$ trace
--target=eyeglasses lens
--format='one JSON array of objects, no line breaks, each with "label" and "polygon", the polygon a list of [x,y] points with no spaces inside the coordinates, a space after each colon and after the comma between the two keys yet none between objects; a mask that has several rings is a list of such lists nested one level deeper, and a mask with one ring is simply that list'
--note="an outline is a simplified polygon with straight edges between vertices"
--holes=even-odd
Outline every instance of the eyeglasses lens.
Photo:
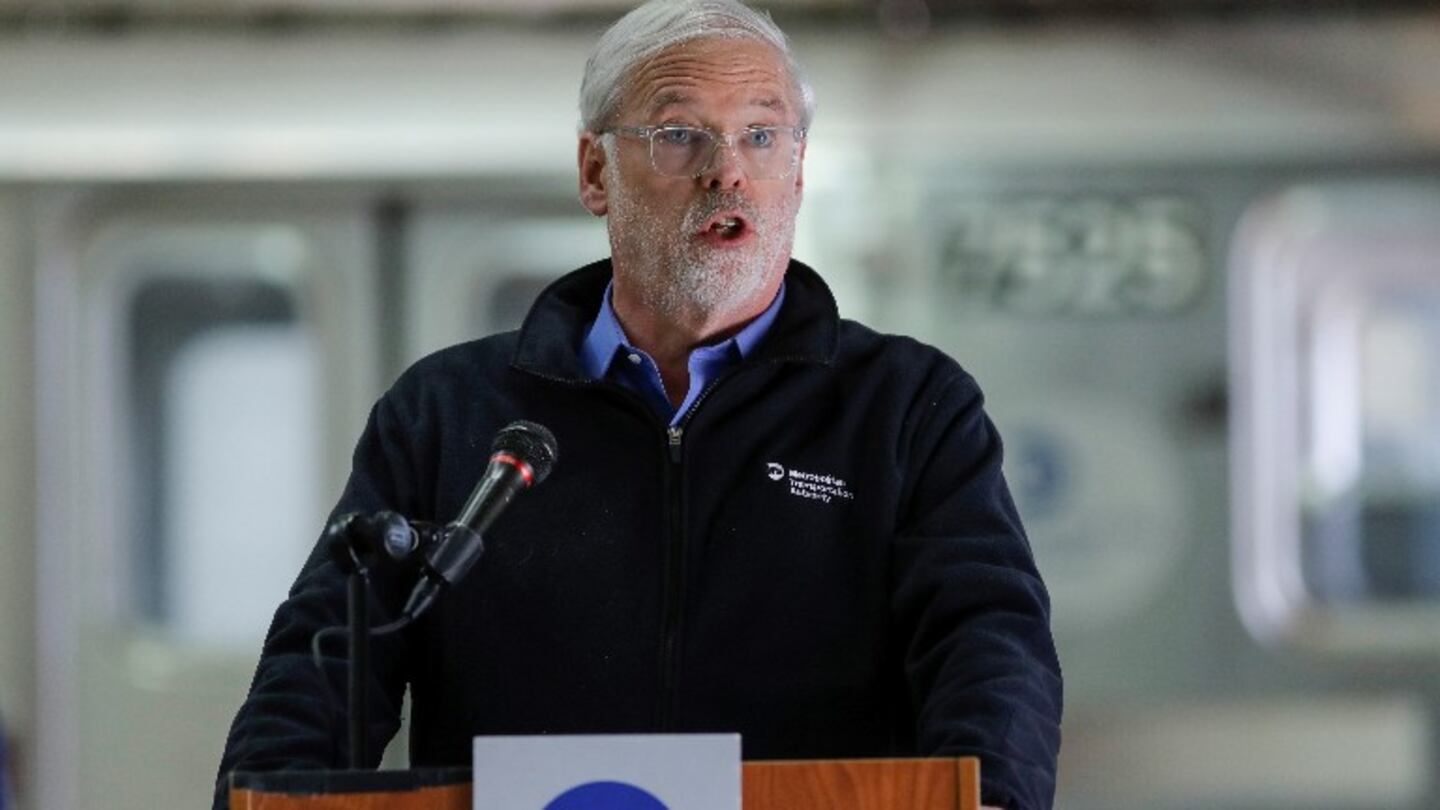
[{"label": "eyeglasses lens", "polygon": [[[653,132],[651,136],[651,158],[655,170],[662,175],[673,177],[696,177],[711,167],[717,150],[717,138],[707,130],[687,127],[666,127]],[[755,128],[741,131],[734,136],[734,151],[747,175],[755,179],[775,179],[788,175],[794,164],[797,142],[794,131],[786,128]]]}]

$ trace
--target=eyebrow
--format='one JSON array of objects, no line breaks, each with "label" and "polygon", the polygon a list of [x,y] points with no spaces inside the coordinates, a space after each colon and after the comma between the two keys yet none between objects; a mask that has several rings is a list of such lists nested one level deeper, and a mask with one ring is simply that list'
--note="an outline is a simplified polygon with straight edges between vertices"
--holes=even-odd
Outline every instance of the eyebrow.
[{"label": "eyebrow", "polygon": [[[684,106],[693,102],[693,98],[680,90],[668,90],[660,93],[649,104],[649,111],[652,115],[672,105]],[[753,99],[748,102],[748,106],[756,106],[782,113],[788,112],[790,108],[784,99],[778,96],[765,96]]]},{"label": "eyebrow", "polygon": [[667,90],[656,96],[651,102],[649,106],[650,112],[654,113],[673,105],[684,105],[692,102],[692,98],[681,91],[675,90]]}]

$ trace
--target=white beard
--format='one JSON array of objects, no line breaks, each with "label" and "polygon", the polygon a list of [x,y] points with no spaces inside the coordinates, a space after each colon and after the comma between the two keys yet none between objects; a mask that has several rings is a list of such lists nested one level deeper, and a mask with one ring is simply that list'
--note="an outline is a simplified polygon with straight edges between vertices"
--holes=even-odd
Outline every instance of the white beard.
[{"label": "white beard", "polygon": [[[609,175],[608,226],[613,252],[619,253],[619,240],[625,237],[636,250],[625,254],[637,258],[625,269],[642,304],[664,318],[677,321],[718,316],[750,305],[772,280],[772,272],[788,263],[792,247],[797,206],[784,200],[768,209],[759,208],[734,191],[709,192],[688,208],[677,231],[660,225],[664,219],[620,181],[613,162],[605,170]],[[713,215],[730,209],[742,212],[759,237],[748,250],[715,250],[692,238]]]}]

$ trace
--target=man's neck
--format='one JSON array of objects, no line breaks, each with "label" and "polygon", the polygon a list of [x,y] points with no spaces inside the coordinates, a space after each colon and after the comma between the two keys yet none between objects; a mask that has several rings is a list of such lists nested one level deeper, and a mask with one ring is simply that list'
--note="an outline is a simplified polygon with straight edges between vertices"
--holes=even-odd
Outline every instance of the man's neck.
[{"label": "man's neck", "polygon": [[731,311],[710,313],[691,311],[676,313],[661,313],[647,306],[618,283],[613,288],[612,307],[630,343],[648,354],[657,363],[668,398],[677,407],[683,401],[689,386],[689,355],[698,347],[722,341],[734,335],[766,310],[778,290],[778,284],[754,300]]}]

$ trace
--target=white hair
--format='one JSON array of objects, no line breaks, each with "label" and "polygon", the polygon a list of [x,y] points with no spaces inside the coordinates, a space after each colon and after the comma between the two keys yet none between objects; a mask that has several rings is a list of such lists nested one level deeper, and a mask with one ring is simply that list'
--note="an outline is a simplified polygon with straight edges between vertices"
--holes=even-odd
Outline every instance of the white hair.
[{"label": "white hair", "polygon": [[784,34],[767,14],[760,13],[735,0],[651,0],[626,14],[603,34],[587,61],[580,89],[581,126],[586,130],[598,133],[607,127],[618,110],[634,70],[665,49],[680,43],[701,38],[747,38],[771,45],[782,55],[801,110],[800,126],[808,128],[813,117],[815,104],[813,90],[805,78]]}]

